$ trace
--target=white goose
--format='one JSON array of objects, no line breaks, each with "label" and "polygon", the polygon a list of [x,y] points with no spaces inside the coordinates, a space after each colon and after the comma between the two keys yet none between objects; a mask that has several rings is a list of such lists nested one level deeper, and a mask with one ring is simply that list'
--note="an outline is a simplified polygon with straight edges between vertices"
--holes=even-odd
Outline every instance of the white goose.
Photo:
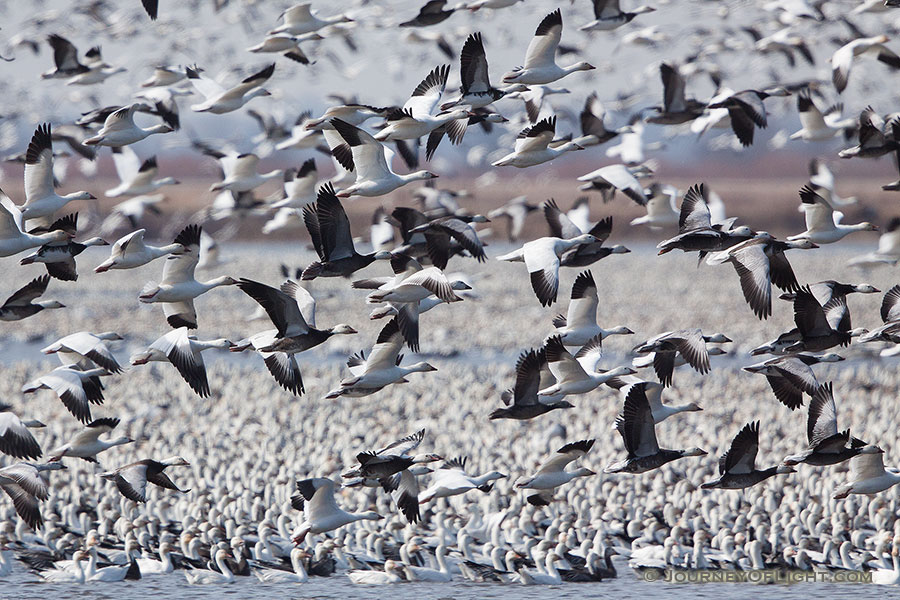
[{"label": "white goose", "polygon": [[873,56],[879,61],[895,69],[900,69],[900,57],[884,45],[890,40],[885,34],[879,36],[855,39],[835,51],[831,58],[832,74],[832,81],[838,93],[842,93],[847,85],[853,63],[856,57],[867,55]]},{"label": "white goose", "polygon": [[48,389],[53,391],[60,399],[71,414],[84,423],[91,422],[90,403],[103,403],[102,386],[99,381],[98,377],[110,375],[105,369],[100,368],[83,371],[76,368],[62,366],[24,385],[21,390],[25,394],[35,392],[40,389]]},{"label": "white goose", "polygon": [[146,104],[134,103],[123,107],[111,113],[106,119],[103,126],[95,136],[84,140],[83,144],[90,146],[97,145],[116,147],[125,146],[142,140],[153,134],[168,133],[174,131],[174,128],[166,124],[158,124],[145,129],[137,126],[134,122],[134,113],[139,109],[150,109]]},{"label": "white goose", "polygon": [[82,431],[69,442],[51,451],[51,461],[58,461],[65,457],[80,458],[89,462],[97,463],[96,455],[113,447],[134,442],[131,438],[124,436],[109,440],[100,440],[100,436],[110,432],[117,427],[120,422],[119,418],[100,418],[88,423]]},{"label": "white goose", "polygon": [[237,284],[236,280],[226,276],[219,277],[207,282],[198,282],[193,275],[199,259],[201,228],[197,225],[189,225],[176,237],[175,242],[183,247],[184,251],[168,257],[164,265],[162,281],[157,284],[149,283],[140,291],[139,300],[143,303],[163,303],[163,310],[168,323],[174,328],[185,327],[192,329],[197,329],[197,316],[193,302],[195,298],[217,287]]},{"label": "white goose", "polygon": [[196,90],[205,97],[205,101],[198,104],[191,105],[191,109],[196,112],[209,112],[215,114],[223,114],[237,110],[254,98],[260,96],[271,96],[270,92],[261,87],[274,73],[275,62],[244,79],[237,85],[227,90],[214,80],[201,76],[197,69],[189,67],[186,71],[187,77]]},{"label": "white goose", "polygon": [[587,269],[577,276],[572,288],[571,297],[566,316],[558,315],[552,320],[557,333],[566,346],[583,346],[597,335],[602,340],[611,335],[630,335],[635,333],[627,327],[621,326],[605,329],[599,326],[596,321],[597,310],[599,305],[599,298],[596,284],[591,271]]},{"label": "white goose", "polygon": [[315,160],[311,158],[304,162],[297,171],[291,170],[287,172],[291,179],[285,179],[284,186],[284,198],[273,203],[272,208],[280,209],[284,208],[295,209],[300,209],[316,200],[316,185],[318,181],[318,175]]},{"label": "white goose", "polygon": [[197,394],[203,397],[209,396],[210,392],[206,374],[205,366],[201,353],[206,350],[215,348],[222,349],[230,349],[233,344],[229,340],[221,339],[206,341],[201,341],[189,335],[187,327],[182,327],[169,332],[156,340],[145,350],[131,356],[130,361],[133,366],[146,364],[150,362],[169,362],[175,366],[181,376]]},{"label": "white goose", "polygon": [[555,565],[557,561],[561,560],[561,557],[554,552],[549,552],[546,557],[545,562],[545,567],[546,573],[532,573],[522,567],[517,571],[520,576],[520,582],[524,585],[556,585],[562,583],[562,579]]},{"label": "white goose", "polygon": [[280,169],[273,170],[266,173],[258,173],[257,168],[260,158],[251,152],[238,155],[226,155],[219,159],[225,175],[224,180],[211,185],[210,191],[230,190],[237,193],[248,192],[270,180],[282,177],[284,171]]},{"label": "white goose", "polygon": [[355,584],[375,585],[396,583],[404,581],[403,577],[398,574],[399,564],[392,560],[387,560],[384,564],[384,571],[370,570],[353,570],[348,572],[347,575],[351,582]]},{"label": "white goose", "polygon": [[142,576],[156,574],[167,574],[172,572],[174,568],[170,554],[172,547],[170,543],[165,541],[160,544],[158,552],[160,559],[158,560],[150,558],[138,558],[137,563]]},{"label": "white goose", "polygon": [[441,468],[434,471],[431,485],[419,495],[419,503],[423,504],[438,498],[447,498],[465,493],[475,488],[485,492],[490,491],[489,482],[508,477],[508,476],[495,470],[478,476],[469,475],[466,471],[467,457],[445,461]]},{"label": "white goose", "polygon": [[235,578],[226,561],[228,557],[228,552],[223,549],[218,549],[215,554],[214,561],[220,572],[208,570],[186,570],[185,575],[187,582],[192,585],[219,584],[233,583]]},{"label": "white goose", "polygon": [[507,83],[519,83],[527,85],[552,83],[576,71],[591,70],[596,67],[584,61],[565,67],[558,66],[555,61],[555,55],[561,39],[562,29],[562,22],[561,11],[558,9],[545,17],[536,29],[535,34],[527,49],[524,66],[515,68],[503,75],[502,82]]},{"label": "white goose", "polygon": [[316,534],[328,532],[354,522],[362,520],[379,520],[383,517],[374,511],[369,511],[358,513],[349,513],[339,508],[334,498],[335,484],[331,479],[321,478],[312,478],[295,482],[299,493],[291,498],[292,505],[298,510],[303,510],[306,519],[294,530],[292,538],[295,544],[301,544],[309,533]]},{"label": "white goose", "polygon": [[94,364],[105,369],[111,373],[120,373],[122,369],[109,349],[104,342],[108,340],[113,341],[124,340],[121,336],[114,332],[104,332],[97,334],[84,331],[68,335],[47,346],[40,351],[44,354],[56,354],[63,366],[79,365],[83,369],[93,368]]},{"label": "white goose", "polygon": [[48,499],[50,494],[49,484],[43,472],[48,471],[66,469],[64,465],[57,463],[36,464],[25,462],[21,462],[0,468],[0,487],[12,500],[15,511],[27,525],[36,531],[42,527],[43,523],[39,502]]},{"label": "white goose", "polygon": [[34,437],[27,429],[45,427],[42,422],[35,420],[22,420],[14,413],[9,411],[8,407],[0,407],[0,452],[21,459],[37,459],[41,457],[42,453],[40,446]]},{"label": "white goose", "polygon": [[556,301],[559,284],[559,275],[560,257],[565,251],[582,244],[588,244],[598,242],[597,238],[590,234],[584,234],[568,239],[546,237],[525,243],[522,248],[502,256],[498,256],[496,260],[512,262],[525,262],[529,274],[533,289],[542,306],[548,306]]},{"label": "white goose", "polygon": [[0,190],[0,258],[14,255],[24,251],[50,243],[63,242],[70,238],[70,234],[63,229],[59,229],[40,234],[29,234],[24,231],[22,214],[9,197]]},{"label": "white goose", "polygon": [[[452,575],[449,570],[446,560],[446,547],[443,543],[436,548],[435,557],[439,568],[437,570],[432,568],[411,566],[404,566],[404,571],[409,581],[418,581],[444,583],[452,581]],[[413,544],[410,550],[415,551],[422,550],[418,544]]]},{"label": "white goose", "polygon": [[61,196],[57,195],[54,188],[53,155],[50,123],[45,123],[37,127],[27,149],[25,159],[25,203],[20,207],[24,220],[50,216],[72,201],[80,200],[97,199],[93,195],[85,191],[80,191]]},{"label": "white goose", "polygon": [[678,190],[672,186],[664,186],[655,184],[651,187],[645,207],[647,215],[633,219],[629,224],[633,226],[647,225],[652,229],[657,229],[679,225],[680,212],[676,206]]},{"label": "white goose", "polygon": [[594,439],[589,439],[566,444],[543,463],[535,475],[522,479],[513,486],[518,489],[533,489],[541,491],[528,497],[527,501],[531,504],[540,506],[549,504],[553,499],[553,490],[579,477],[594,476],[596,472],[584,467],[569,471],[564,470],[567,465],[585,456],[594,444]]},{"label": "white goose", "polygon": [[503,166],[513,166],[519,168],[524,168],[540,164],[554,159],[570,151],[585,149],[572,140],[555,146],[550,145],[555,135],[556,115],[540,121],[532,127],[524,129],[518,134],[513,152],[493,162],[492,166],[498,167]]},{"label": "white goose", "polygon": [[338,118],[333,118],[330,122],[345,143],[331,148],[335,159],[349,171],[356,171],[356,180],[354,184],[337,193],[338,198],[347,198],[355,195],[372,197],[387,194],[413,181],[434,179],[438,176],[424,169],[405,175],[398,175],[391,171],[384,146],[368,133]]},{"label": "white goose", "polygon": [[836,488],[833,499],[842,499],[851,494],[876,494],[900,483],[900,473],[895,469],[886,469],[883,462],[883,450],[875,447],[873,452],[862,452],[850,459],[850,481]]},{"label": "white goose", "polygon": [[87,553],[80,550],[75,552],[73,556],[74,566],[74,572],[62,569],[51,569],[43,571],[39,571],[38,574],[45,582],[52,583],[85,583],[85,573],[82,561],[87,557]]},{"label": "white goose", "polygon": [[136,153],[128,147],[113,147],[113,159],[120,182],[118,186],[105,191],[105,197],[136,196],[150,194],[162,187],[169,185],[175,185],[179,183],[174,177],[155,178],[158,174],[158,167],[155,155],[142,162]]},{"label": "white goose", "polygon": [[308,581],[309,577],[303,565],[303,559],[309,555],[304,549],[295,547],[291,551],[290,556],[291,564],[294,570],[293,573],[277,569],[260,569],[253,572],[258,580],[264,583],[304,583]]},{"label": "white goose", "polygon": [[268,32],[268,36],[283,33],[294,35],[300,35],[313,32],[330,25],[345,22],[353,22],[350,18],[342,14],[335,15],[330,17],[320,17],[311,10],[311,2],[305,2],[294,5],[283,12],[279,17],[283,24]]},{"label": "white goose", "polygon": [[799,192],[802,204],[805,209],[806,231],[799,234],[787,237],[787,241],[808,240],[816,244],[825,244],[837,242],[849,234],[858,231],[877,231],[878,227],[868,222],[849,225],[839,224],[842,214],[834,211],[828,202],[808,185],[802,188]]},{"label": "white goose", "polygon": [[[145,229],[139,229],[122,237],[113,244],[110,257],[94,269],[95,273],[102,273],[114,269],[130,269],[144,265],[155,259],[177,252],[182,252],[186,250],[182,244],[177,242],[161,247],[149,246],[144,243]],[[179,234],[179,238],[187,233],[183,231]]]},{"label": "white goose", "polygon": [[636,373],[634,369],[627,367],[618,367],[608,371],[601,372],[596,370],[601,356],[601,339],[598,335],[590,341],[574,356],[566,350],[564,344],[559,335],[554,335],[546,342],[544,347],[550,371],[556,379],[556,383],[537,392],[539,396],[561,397],[571,395],[588,393],[613,378]]},{"label": "white goose", "polygon": [[804,89],[798,95],[798,112],[802,128],[790,135],[789,139],[800,139],[804,141],[822,141],[831,139],[843,131],[855,127],[856,119],[841,119],[840,105],[836,105],[827,109],[824,114],[815,104],[808,89]]},{"label": "white goose", "polygon": [[317,41],[325,39],[317,33],[308,33],[299,36],[281,35],[268,36],[260,43],[246,49],[253,53],[281,53],[285,57],[303,64],[311,64],[311,60],[301,49],[300,44],[306,41]]}]

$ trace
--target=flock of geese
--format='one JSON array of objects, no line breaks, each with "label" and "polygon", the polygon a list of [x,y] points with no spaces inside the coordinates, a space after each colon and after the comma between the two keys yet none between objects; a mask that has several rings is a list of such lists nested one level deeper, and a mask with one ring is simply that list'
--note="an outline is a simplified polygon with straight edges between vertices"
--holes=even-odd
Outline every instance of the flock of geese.
[{"label": "flock of geese", "polygon": [[[868,222],[845,224],[840,210],[858,200],[838,197],[828,165],[818,160],[798,194],[807,229],[782,239],[728,216],[722,199],[704,182],[685,191],[644,181],[654,175],[640,137],[645,126],[682,126],[700,134],[713,127],[732,131],[738,146],[749,146],[768,124],[767,99],[794,96],[801,128],[789,138],[805,143],[850,139],[837,156],[856,161],[900,154],[900,115],[881,116],[870,106],[851,119],[819,104],[854,87],[862,69],[900,70],[886,34],[838,39],[831,60],[831,81],[760,81],[759,89],[730,90],[704,52],[680,65],[668,58],[654,66],[664,88],[662,103],[635,110],[627,126],[609,128],[599,94],[589,96],[580,115],[581,135],[564,134],[547,97],[569,92],[548,87],[596,68],[563,42],[568,5],[537,16],[515,0],[476,0],[455,5],[433,0],[396,25],[412,32],[441,23],[460,11],[494,11],[460,40],[458,95],[450,91],[451,65],[428,67],[401,106],[365,104],[370,89],[338,101],[317,118],[307,113],[287,128],[255,111],[270,150],[324,152],[337,175],[321,180],[314,157],[287,171],[259,172],[260,156],[195,140],[194,147],[219,161],[223,177],[209,187],[217,199],[190,223],[156,246],[146,240],[145,213],[161,213],[159,190],[180,183],[130,147],[151,136],[170,136],[181,127],[177,98],[193,112],[221,115],[265,103],[280,58],[226,87],[196,64],[158,67],[132,103],[89,110],[76,125],[39,123],[25,149],[23,199],[0,195],[0,257],[8,262],[0,321],[40,320],[44,310],[72,310],[51,297],[60,286],[86,286],[117,271],[162,266],[162,275],[135,292],[131,304],[159,304],[158,338],[124,362],[113,350],[124,337],[113,331],[69,332],[41,350],[58,358],[61,366],[19,383],[22,397],[0,407],[0,452],[9,457],[0,478],[7,500],[0,508],[0,578],[26,567],[50,583],[111,582],[181,572],[189,584],[224,584],[252,575],[264,584],[303,583],[316,576],[345,575],[355,584],[468,581],[537,584],[598,581],[619,576],[613,557],[625,557],[633,570],[676,568],[872,569],[878,583],[900,583],[900,522],[885,508],[900,471],[888,466],[877,435],[838,420],[839,383],[818,380],[814,365],[844,361],[839,349],[872,342],[900,344],[900,284],[883,293],[879,323],[853,328],[847,296],[883,292],[866,283],[799,281],[788,258],[878,227]],[[544,343],[520,352],[514,382],[485,421],[551,421],[585,395],[614,389],[623,403],[609,435],[577,440],[557,423],[553,439],[565,439],[532,471],[476,470],[465,458],[423,451],[434,432],[410,432],[399,413],[385,442],[372,446],[365,421],[358,424],[353,465],[340,465],[315,448],[321,466],[286,476],[267,457],[253,474],[190,464],[177,444],[151,433],[149,444],[118,433],[120,421],[105,405],[106,382],[145,370],[143,382],[177,373],[197,401],[216,404],[218,382],[208,374],[202,353],[213,350],[257,353],[276,383],[293,397],[307,395],[301,365],[333,337],[358,334],[351,324],[316,321],[316,278],[343,278],[383,326],[369,349],[350,356],[325,399],[389,398],[400,384],[427,380],[435,366],[405,359],[403,349],[418,354],[427,330],[421,315],[432,310],[451,321],[447,305],[476,299],[472,277],[446,269],[490,260],[525,264],[491,266],[501,277],[522,280],[546,315]],[[756,462],[761,445],[771,442],[770,398],[757,398],[757,418],[737,428],[713,478],[695,484],[675,470],[710,462],[709,453],[657,425],[703,409],[695,402],[663,402],[688,367],[704,377],[733,339],[695,327],[689,310],[668,330],[635,344],[630,364],[601,368],[607,337],[636,335],[628,325],[602,327],[597,316],[607,287],[590,267],[629,248],[610,244],[612,217],[591,222],[589,200],[580,201],[567,213],[552,199],[535,206],[520,196],[482,216],[458,208],[460,194],[434,186],[435,172],[417,167],[436,156],[444,137],[457,146],[475,124],[487,132],[516,118],[528,123],[490,164],[494,170],[533,169],[573,152],[614,142],[619,161],[579,177],[583,190],[611,199],[618,192],[647,211],[630,224],[669,231],[656,250],[691,254],[688,266],[721,271],[721,294],[743,295],[747,319],[769,319],[780,301],[792,305],[794,327],[751,351],[764,359],[743,371],[764,376],[776,400],[792,412],[807,404],[807,445],[780,461]],[[291,228],[307,233],[317,259],[278,282],[226,276],[197,280],[197,269],[218,261],[214,224],[252,214],[269,216],[262,233]],[[274,54],[313,69],[317,61],[300,46],[348,35],[358,20],[346,14],[324,15],[305,2],[286,9],[274,23],[245,23],[268,34],[248,52]],[[95,202],[97,189],[60,194],[59,145],[87,158],[110,152],[121,181],[104,196],[123,199],[90,237],[82,235],[73,202]],[[240,289],[270,323],[242,339],[201,339],[196,299],[222,287]],[[791,32],[796,23],[828,21],[823,8],[841,3],[776,0],[765,7],[778,32],[751,31],[755,52],[814,61],[807,39]],[[94,86],[123,71],[103,61],[99,46],[81,55],[69,39],[51,33],[54,66],[40,77],[79,86]],[[490,27],[505,17],[535,30],[520,64],[498,77],[488,69]],[[842,479],[817,505],[773,518],[801,463]],[[375,209],[367,242],[354,232],[344,204],[382,197],[419,180],[420,208]],[[623,10],[618,0],[593,0],[593,19],[577,29],[615,37],[669,4]],[[651,494],[693,495],[699,508],[627,509],[649,485],[626,492],[606,485],[661,470]],[[543,215],[549,234],[489,257],[484,223],[509,220],[509,241],[517,245],[530,214]],[[39,441],[41,402],[53,394],[71,416],[65,426],[79,430],[48,452]],[[895,265],[900,258],[900,219],[892,220],[875,250],[852,261],[857,266]],[[700,71],[716,80],[717,92],[706,101],[689,96],[686,85]],[[623,448],[603,468],[585,466],[615,435]],[[753,505],[711,490],[765,488]],[[109,246],[109,255],[83,278],[86,249]],[[272,181],[284,182],[283,195],[260,201],[254,191]],[[129,463],[117,458],[120,446],[138,447],[144,458]],[[894,1],[858,3],[859,12],[888,11]],[[95,463],[93,472],[58,473],[82,462]],[[511,116],[508,100],[525,101],[525,115]],[[204,471],[187,490],[185,467]],[[160,119],[154,126],[139,126],[136,114]],[[571,288],[564,287],[563,269],[578,273]],[[222,421],[219,444],[229,444],[229,425]],[[309,435],[311,422],[297,424],[295,436]],[[142,2],[151,18],[157,19],[157,2]],[[395,148],[410,172],[396,172]],[[244,386],[247,395],[282,393]],[[244,322],[254,323],[247,299]]]}]

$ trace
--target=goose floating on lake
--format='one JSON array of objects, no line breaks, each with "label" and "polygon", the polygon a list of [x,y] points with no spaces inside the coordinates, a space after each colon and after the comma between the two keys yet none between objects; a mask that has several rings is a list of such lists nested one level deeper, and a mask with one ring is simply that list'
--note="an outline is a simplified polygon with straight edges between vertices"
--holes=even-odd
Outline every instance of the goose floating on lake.
[{"label": "goose floating on lake", "polygon": [[559,67],[556,63],[555,56],[562,37],[562,12],[558,9],[545,17],[538,26],[526,52],[524,66],[515,68],[505,74],[501,80],[505,83],[519,83],[527,85],[552,83],[574,72],[595,69],[593,65],[584,61],[564,67]]},{"label": "goose floating on lake", "polygon": [[719,479],[701,484],[702,489],[720,488],[725,489],[744,489],[756,485],[769,478],[779,474],[786,474],[796,472],[791,466],[783,464],[760,470],[754,466],[759,448],[759,421],[755,421],[744,426],[734,438],[728,451],[722,455],[719,461]]}]

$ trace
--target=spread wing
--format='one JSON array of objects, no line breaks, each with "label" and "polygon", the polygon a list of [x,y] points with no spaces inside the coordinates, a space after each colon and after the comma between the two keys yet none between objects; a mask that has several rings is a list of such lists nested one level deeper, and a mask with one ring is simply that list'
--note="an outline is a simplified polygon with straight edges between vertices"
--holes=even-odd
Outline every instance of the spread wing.
[{"label": "spread wing", "polygon": [[538,26],[526,52],[524,68],[529,69],[549,66],[555,64],[555,54],[561,39],[562,27],[561,11],[558,9],[545,17]]}]

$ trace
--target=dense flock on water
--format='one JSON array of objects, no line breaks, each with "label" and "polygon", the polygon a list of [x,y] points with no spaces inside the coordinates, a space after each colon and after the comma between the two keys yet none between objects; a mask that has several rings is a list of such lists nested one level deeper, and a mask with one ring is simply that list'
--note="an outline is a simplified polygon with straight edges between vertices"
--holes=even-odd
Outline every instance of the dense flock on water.
[{"label": "dense flock on water", "polygon": [[[340,7],[289,5],[281,14],[263,3],[215,0],[215,15],[239,17],[262,40],[245,51],[275,58],[220,81],[199,62],[150,69],[131,100],[86,94],[78,121],[42,118],[11,162],[24,163],[24,184],[0,193],[0,280],[3,284],[0,396],[0,578],[62,585],[158,578],[172,585],[291,585],[322,578],[365,585],[457,582],[558,585],[659,577],[664,570],[793,569],[839,578],[854,570],[881,584],[900,584],[900,531],[894,462],[900,447],[892,419],[898,390],[900,218],[865,205],[872,221],[843,222],[865,199],[839,196],[829,161],[900,157],[900,116],[855,103],[862,87],[900,70],[900,58],[890,47],[896,1],[719,3],[703,49],[684,57],[657,24],[640,30],[640,22],[668,10],[674,22],[696,1],[632,7],[610,0],[552,5],[534,0],[431,1],[406,13],[361,3]],[[759,144],[774,105],[801,126],[779,141],[821,154],[796,186],[806,229],[778,240],[778,222],[730,217],[725,199],[702,180],[682,191],[660,180],[645,129],[694,137],[716,128],[730,141],[718,151],[735,153]],[[127,71],[103,58],[98,42],[137,22],[143,36],[170,35],[167,0],[76,5],[91,18],[77,37],[57,31],[58,13],[35,17],[6,41],[11,66],[29,52],[53,49],[41,78],[64,98],[70,85],[93,88]],[[280,70],[336,68],[333,41],[356,54],[354,36],[363,30],[387,43],[430,44],[447,62],[431,67],[396,53],[419,83],[402,92],[346,83],[327,110],[284,125],[263,107],[297,110],[276,90]],[[501,206],[478,206],[471,195],[439,185],[441,155],[466,143],[468,163],[502,180],[511,169],[549,170],[583,150],[605,164],[579,178],[558,179],[556,199],[507,198]],[[594,36],[650,46],[652,77],[662,82],[662,102],[593,83],[575,120],[549,98],[598,68],[587,43]],[[179,184],[141,144],[151,136],[174,141],[159,153],[200,152],[219,163],[207,206],[191,215],[165,204],[162,190]],[[250,149],[187,133],[197,112],[215,115],[224,131],[240,111],[254,116],[263,130]],[[121,181],[110,189],[69,190],[62,164],[76,154],[84,172],[110,152]],[[523,31],[521,65],[489,69],[495,23],[508,19]],[[770,73],[743,91],[728,88],[729,54],[745,49],[764,58]],[[628,227],[603,213],[609,201],[640,208],[629,228],[648,228],[659,244],[620,245]],[[289,245],[228,239],[262,222],[261,234],[291,232]],[[261,171],[260,162],[271,157],[303,157],[296,169]],[[121,199],[100,219],[94,204],[100,194]],[[460,14],[478,29],[434,29]],[[386,203],[402,187],[416,199],[414,207]],[[351,225],[348,206],[366,211],[370,226]],[[708,97],[691,91],[701,77],[716,85]],[[471,146],[466,131],[495,143]],[[284,185],[274,196],[260,193],[273,181]]]}]

